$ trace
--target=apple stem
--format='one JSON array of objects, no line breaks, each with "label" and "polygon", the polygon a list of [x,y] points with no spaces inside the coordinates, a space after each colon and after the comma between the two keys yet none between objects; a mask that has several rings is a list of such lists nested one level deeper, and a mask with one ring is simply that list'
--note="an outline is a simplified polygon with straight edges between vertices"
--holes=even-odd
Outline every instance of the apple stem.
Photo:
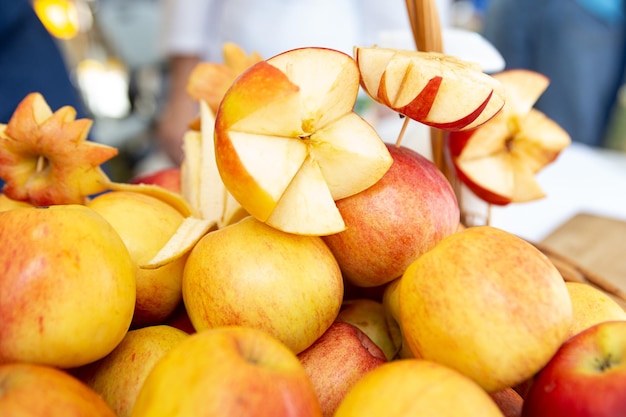
[{"label": "apple stem", "polygon": [[395,145],[396,147],[400,147],[405,133],[409,123],[411,119],[408,117],[401,115],[404,119],[402,127],[400,131],[396,140]]},{"label": "apple stem", "polygon": [[37,173],[39,173],[43,172],[47,165],[47,160],[43,155],[39,155],[37,159],[36,170]]}]

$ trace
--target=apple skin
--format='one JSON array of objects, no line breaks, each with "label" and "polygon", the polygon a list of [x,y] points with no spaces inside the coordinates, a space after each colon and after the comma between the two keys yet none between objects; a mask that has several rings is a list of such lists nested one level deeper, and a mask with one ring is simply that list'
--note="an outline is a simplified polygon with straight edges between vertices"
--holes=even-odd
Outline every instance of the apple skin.
[{"label": "apple skin", "polygon": [[192,324],[197,331],[223,325],[242,325],[264,330],[276,337],[288,346],[297,354],[308,347],[327,330],[336,318],[343,300],[343,281],[339,267],[331,252],[320,237],[299,235],[282,232],[269,226],[250,216],[234,224],[207,234],[194,247],[188,257],[183,274],[183,299]]},{"label": "apple skin", "polygon": [[626,364],[625,360],[626,348],[626,321],[611,321],[598,324],[577,334],[564,343],[549,362],[536,376],[524,400],[522,417],[558,417],[562,416],[575,417],[613,417],[626,415]]},{"label": "apple skin", "polygon": [[572,336],[594,325],[605,321],[626,320],[626,312],[613,298],[603,291],[592,286],[586,283],[568,281],[566,284],[572,302],[573,312],[573,321],[570,335]]},{"label": "apple skin", "polygon": [[370,371],[387,362],[384,352],[362,331],[352,324],[344,322],[334,322],[325,333],[308,348],[299,354],[298,357],[311,381],[320,402],[323,416],[332,417],[341,400],[357,381]]},{"label": "apple skin", "polygon": [[334,417],[396,417],[419,416],[456,417],[503,417],[499,408],[486,392],[471,379],[445,366],[426,360],[412,358],[395,360],[386,363],[371,371],[360,379],[346,395],[336,411]]},{"label": "apple skin", "polygon": [[9,417],[30,416],[63,417],[71,416],[78,417],[117,417],[115,413],[103,399],[93,390],[79,380],[68,373],[55,367],[26,363],[0,364],[0,384],[2,388],[0,396],[0,415]]},{"label": "apple skin", "polygon": [[181,193],[181,171],[180,167],[176,166],[174,167],[163,168],[153,172],[147,173],[134,178],[131,180],[131,184],[145,184],[158,185],[177,193]]},{"label": "apple skin", "polygon": [[203,330],[190,336],[169,351],[157,362],[145,381],[135,403],[132,417],[163,417],[168,416],[189,417],[205,416],[304,417],[321,417],[321,408],[311,382],[298,358],[288,347],[266,332],[248,327],[226,326]]},{"label": "apple skin", "polygon": [[162,323],[175,309],[182,300],[182,277],[186,256],[181,257],[157,269],[140,268],[144,264],[149,262],[174,234],[184,219],[183,215],[170,205],[154,197],[135,192],[123,191],[113,191],[96,196],[86,205],[99,213],[111,224],[122,238],[128,249],[135,267],[137,297],[132,324],[133,328]]},{"label": "apple skin", "polygon": [[370,287],[383,285],[402,275],[411,262],[432,248],[441,240],[457,230],[460,219],[460,211],[453,188],[435,164],[410,148],[386,144],[393,159],[393,164],[383,177],[371,187],[352,196],[336,201],[337,205],[346,225],[346,231],[322,237],[338,261],[345,279],[358,286]]},{"label": "apple skin", "polygon": [[72,374],[81,380],[101,396],[115,412],[118,417],[126,417],[130,416],[136,398],[148,374],[159,359],[167,352],[179,343],[186,339],[189,335],[181,330],[167,325],[155,325],[129,331],[117,347],[106,357],[78,369],[72,370]]},{"label": "apple skin", "polygon": [[4,194],[0,192],[0,212],[3,211],[9,210],[14,208],[25,207],[31,207],[33,206],[29,203],[22,201],[13,200]]},{"label": "apple skin", "polygon": [[121,237],[105,219],[92,209],[81,205],[59,205],[46,208],[19,208],[0,213],[0,318],[0,363],[15,361],[45,364],[65,368],[80,366],[104,357],[113,350],[126,334],[132,319],[136,296],[135,273],[130,255]]},{"label": "apple skin", "polygon": [[473,379],[487,391],[492,392],[516,385],[529,378],[545,365],[569,335],[573,317],[571,301],[564,281],[559,271],[545,255],[530,243],[506,231],[490,226],[475,226],[456,233],[441,241],[436,247],[413,262],[400,279],[399,300],[401,328],[411,351],[417,356],[446,365]]}]

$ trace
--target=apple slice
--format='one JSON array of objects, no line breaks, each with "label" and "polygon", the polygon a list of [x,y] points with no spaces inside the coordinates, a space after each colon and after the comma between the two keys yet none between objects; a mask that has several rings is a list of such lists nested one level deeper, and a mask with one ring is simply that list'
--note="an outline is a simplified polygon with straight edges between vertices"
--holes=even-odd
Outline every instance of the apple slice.
[{"label": "apple slice", "polygon": [[361,76],[361,86],[375,100],[412,119],[432,127],[451,131],[475,128],[493,117],[504,106],[504,92],[499,82],[483,72],[477,64],[464,61],[455,57],[433,52],[425,52],[372,47],[354,47],[354,54]]},{"label": "apple slice", "polygon": [[99,166],[118,154],[118,149],[86,140],[93,121],[86,119],[75,120],[76,110],[68,105],[53,113],[41,93],[31,93],[20,102],[7,125],[0,125],[0,176],[5,182],[3,193],[12,200],[23,201],[36,206],[44,206],[62,204],[84,204],[88,196],[104,191],[109,178]]},{"label": "apple slice", "polygon": [[571,140],[569,134],[555,122],[533,107],[535,103],[549,84],[549,80],[542,74],[532,71],[519,69],[504,71],[493,76],[505,87],[506,103],[500,113],[483,125],[471,131],[451,132],[448,138],[448,147],[457,176],[473,193],[488,203],[498,205],[536,200],[546,196],[536,179],[536,174],[547,165],[556,159],[562,150],[570,144]]},{"label": "apple slice", "polygon": [[246,211],[259,220],[286,232],[309,235],[327,235],[343,230],[345,225],[334,201],[355,194],[372,185],[389,169],[392,159],[382,140],[371,126],[353,111],[359,88],[360,75],[355,62],[349,55],[332,49],[309,47],[291,50],[254,65],[242,74],[233,84],[224,97],[216,115],[215,144],[217,167],[227,189]]}]

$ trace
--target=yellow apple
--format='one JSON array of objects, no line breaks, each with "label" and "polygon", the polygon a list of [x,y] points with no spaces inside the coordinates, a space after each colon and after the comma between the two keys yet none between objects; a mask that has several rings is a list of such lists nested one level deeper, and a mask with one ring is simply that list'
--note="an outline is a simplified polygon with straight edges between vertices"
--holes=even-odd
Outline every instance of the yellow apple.
[{"label": "yellow apple", "polygon": [[297,353],[307,348],[333,323],[340,309],[343,296],[343,282],[340,270],[332,254],[320,237],[290,234],[273,228],[250,216],[234,224],[207,234],[197,243],[188,256],[183,277],[183,298],[191,321],[196,330],[226,325],[242,325],[264,330],[276,337]]},{"label": "yellow apple", "polygon": [[396,357],[401,359],[412,358],[416,357],[409,347],[407,342],[404,337],[401,326],[402,325],[400,309],[400,298],[399,294],[401,278],[397,278],[386,285],[385,290],[383,294],[382,303],[386,313],[386,318],[389,324],[389,329],[396,329],[398,330],[392,333],[392,339],[397,353]]},{"label": "yellow apple", "polygon": [[626,311],[610,296],[606,293],[588,284],[580,282],[566,282],[567,289],[569,293],[572,304],[573,312],[573,320],[570,337],[596,324],[607,321],[620,320],[626,321]]},{"label": "yellow apple", "polygon": [[22,201],[13,200],[4,194],[0,192],[0,211],[5,211],[13,208],[24,207],[30,207],[33,206],[29,203]]},{"label": "yellow apple", "polygon": [[365,190],[336,202],[338,208],[347,227],[344,231],[323,237],[339,263],[345,279],[358,286],[367,287],[383,285],[402,275],[411,262],[436,245],[440,240],[456,231],[460,220],[460,211],[453,188],[435,164],[410,148],[386,144],[393,159],[393,165],[378,182]]},{"label": "yellow apple", "polygon": [[334,417],[394,417],[417,416],[457,417],[503,417],[499,408],[486,392],[471,379],[452,369],[434,362],[418,359],[400,359],[382,365],[371,371],[359,380],[346,395],[336,411]]},{"label": "yellow apple", "polygon": [[383,352],[387,360],[393,360],[398,352],[398,348],[395,338],[399,335],[400,331],[396,322],[387,319],[387,313],[382,302],[376,300],[365,298],[343,300],[341,309],[335,321],[337,321],[349,323],[357,327],[367,335]]},{"label": "yellow apple", "polygon": [[332,324],[323,335],[318,338],[311,346],[299,354],[298,357],[311,381],[320,403],[323,417],[332,417],[342,399],[358,380],[374,369],[387,362],[383,351],[358,327],[350,323],[338,321]]},{"label": "yellow apple", "polygon": [[104,357],[113,350],[126,334],[132,319],[135,302],[135,277],[133,264],[125,244],[110,224],[94,210],[81,205],[57,205],[47,208],[21,208],[0,212],[0,315],[0,363],[18,361],[44,364],[66,368],[80,366]]},{"label": "yellow apple", "polygon": [[155,365],[147,377],[135,403],[131,417],[208,417],[212,416],[263,417],[322,417],[320,405],[312,385],[302,365],[295,354],[281,342],[264,331],[247,327],[229,326],[209,329],[193,334],[166,353]]},{"label": "yellow apple", "polygon": [[457,176],[475,194],[486,202],[499,205],[536,200],[546,196],[535,177],[538,172],[557,158],[561,151],[569,145],[571,141],[569,134],[555,122],[539,111],[533,108],[534,104],[549,85],[549,81],[543,74],[523,69],[513,69],[493,75],[505,87],[506,101],[501,112],[486,123],[474,130],[449,133],[448,145]]},{"label": "yellow apple", "polygon": [[359,89],[359,72],[355,62],[349,55],[331,49],[308,47],[288,51],[255,64],[239,76],[225,95],[216,114],[215,129],[215,154],[218,170],[227,189],[248,213],[261,221],[286,232],[308,235],[325,235],[343,230],[345,225],[335,204],[336,200],[352,195],[370,186],[380,179],[392,163],[391,156],[373,127],[353,111]]},{"label": "yellow apple", "polygon": [[97,393],[80,381],[66,372],[50,366],[27,363],[0,364],[0,415],[7,417],[24,417],[35,416],[58,417],[117,417],[115,413]]},{"label": "yellow apple", "polygon": [[486,74],[476,64],[463,61],[457,58],[438,53],[373,47],[354,47],[354,55],[361,74],[361,86],[373,99],[414,120],[433,127],[448,130],[458,130],[475,128],[493,117],[504,106],[504,93],[500,82]]},{"label": "yellow apple", "polygon": [[129,331],[117,347],[105,357],[97,361],[72,371],[73,374],[99,394],[110,406],[118,417],[129,417],[138,394],[147,376],[160,358],[171,349],[190,336],[183,331],[168,325],[155,325],[132,330]]},{"label": "yellow apple", "polygon": [[97,196],[87,203],[88,207],[102,215],[114,228],[122,238],[127,247],[135,266],[137,292],[133,326],[159,324],[172,313],[182,299],[182,276],[186,257],[182,257],[159,268],[153,269],[139,268],[154,256],[176,231],[184,218],[176,209],[159,199],[138,193],[122,191],[112,191]]},{"label": "yellow apple", "polygon": [[416,356],[446,365],[473,379],[487,391],[492,392],[516,385],[529,378],[543,367],[568,337],[572,322],[572,305],[565,283],[558,270],[543,253],[528,242],[506,231],[491,226],[477,226],[452,234],[414,262],[401,277],[399,292],[402,333]]}]

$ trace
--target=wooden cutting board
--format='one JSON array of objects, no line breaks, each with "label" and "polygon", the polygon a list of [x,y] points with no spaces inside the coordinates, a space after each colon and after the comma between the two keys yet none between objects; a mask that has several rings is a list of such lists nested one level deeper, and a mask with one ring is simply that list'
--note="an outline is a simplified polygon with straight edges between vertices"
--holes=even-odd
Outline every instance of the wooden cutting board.
[{"label": "wooden cutting board", "polygon": [[581,281],[586,281],[617,297],[622,305],[626,307],[626,222],[621,220],[609,218],[588,213],[579,213],[558,227],[537,245],[551,258],[563,274],[566,280]]}]

